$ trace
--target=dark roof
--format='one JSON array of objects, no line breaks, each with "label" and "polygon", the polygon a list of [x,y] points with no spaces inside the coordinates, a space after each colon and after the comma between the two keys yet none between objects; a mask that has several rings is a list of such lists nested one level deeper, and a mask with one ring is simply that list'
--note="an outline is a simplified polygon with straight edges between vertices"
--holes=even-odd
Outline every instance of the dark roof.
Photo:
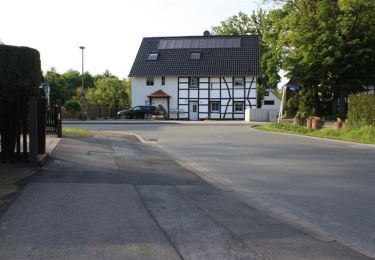
[{"label": "dark roof", "polygon": [[[248,76],[259,76],[260,70],[259,37],[256,35],[246,35],[242,36],[197,36],[175,37],[151,37],[143,38],[141,45],[129,75],[130,77],[145,76]],[[191,60],[190,55],[192,51],[201,51],[200,59],[196,60]],[[149,53],[158,53],[157,60],[148,60]]]}]

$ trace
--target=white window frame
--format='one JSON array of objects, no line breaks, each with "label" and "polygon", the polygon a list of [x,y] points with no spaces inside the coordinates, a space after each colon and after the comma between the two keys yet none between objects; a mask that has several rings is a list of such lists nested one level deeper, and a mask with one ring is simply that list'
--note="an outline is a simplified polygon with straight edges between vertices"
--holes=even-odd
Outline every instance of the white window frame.
[{"label": "white window frame", "polygon": [[165,86],[165,78],[166,77],[162,76],[161,81],[161,85],[164,86]]},{"label": "white window frame", "polygon": [[[236,112],[244,112],[244,102],[242,101],[234,101],[233,104],[233,111]],[[237,109],[237,105],[241,105],[241,110],[239,110]]]},{"label": "white window frame", "polygon": [[[213,113],[219,113],[220,111],[220,101],[210,101],[210,112]],[[218,108],[217,106],[217,110],[213,110],[213,104],[217,104]]]}]

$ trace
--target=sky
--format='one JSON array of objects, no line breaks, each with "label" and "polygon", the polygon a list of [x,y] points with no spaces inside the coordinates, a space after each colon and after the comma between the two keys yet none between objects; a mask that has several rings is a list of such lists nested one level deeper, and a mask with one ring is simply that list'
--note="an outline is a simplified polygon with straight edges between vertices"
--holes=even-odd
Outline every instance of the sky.
[{"label": "sky", "polygon": [[0,39],[4,44],[19,46],[26,46],[37,49],[40,53],[43,72],[53,67],[59,72],[63,73],[70,69],[81,71],[81,51],[78,46],[85,46],[84,55],[84,69],[94,75],[103,72],[108,69],[111,73],[121,78],[127,77],[133,63],[143,37],[156,36],[172,36],[203,35],[204,30],[209,30],[224,20],[240,11],[250,14],[254,10],[261,7],[261,0],[137,0],[133,1],[119,0],[94,0],[90,1],[78,0],[0,0]]}]

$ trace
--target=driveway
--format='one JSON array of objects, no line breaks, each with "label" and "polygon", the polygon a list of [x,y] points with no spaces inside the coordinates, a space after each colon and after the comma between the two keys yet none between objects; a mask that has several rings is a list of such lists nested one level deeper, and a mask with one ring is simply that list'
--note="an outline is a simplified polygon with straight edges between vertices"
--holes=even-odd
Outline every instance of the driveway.
[{"label": "driveway", "polygon": [[285,221],[314,236],[327,241],[337,241],[375,258],[375,176],[374,172],[375,160],[375,148],[367,146],[258,131],[253,129],[248,125],[220,125],[204,124],[169,125],[161,124],[116,124],[68,125],[72,127],[133,132],[147,139],[154,141],[154,145],[160,146],[180,161],[200,172],[203,178],[222,185],[226,189],[247,198],[247,201],[257,208]]}]

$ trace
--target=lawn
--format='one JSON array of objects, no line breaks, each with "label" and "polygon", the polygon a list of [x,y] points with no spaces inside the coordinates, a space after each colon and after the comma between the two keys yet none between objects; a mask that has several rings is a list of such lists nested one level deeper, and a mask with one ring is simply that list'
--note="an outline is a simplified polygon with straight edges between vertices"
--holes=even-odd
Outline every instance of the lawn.
[{"label": "lawn", "polygon": [[67,128],[65,126],[62,130],[64,136],[64,134],[73,135],[79,135],[84,136],[92,134],[90,133],[92,132],[86,129],[74,128]]},{"label": "lawn", "polygon": [[318,130],[311,129],[301,126],[288,123],[273,123],[268,125],[257,126],[257,129],[268,131],[288,133],[317,137],[337,140],[341,140],[362,143],[366,143],[375,144],[375,127],[364,126],[360,127],[353,127],[345,128],[338,130],[331,128],[325,128]]}]

